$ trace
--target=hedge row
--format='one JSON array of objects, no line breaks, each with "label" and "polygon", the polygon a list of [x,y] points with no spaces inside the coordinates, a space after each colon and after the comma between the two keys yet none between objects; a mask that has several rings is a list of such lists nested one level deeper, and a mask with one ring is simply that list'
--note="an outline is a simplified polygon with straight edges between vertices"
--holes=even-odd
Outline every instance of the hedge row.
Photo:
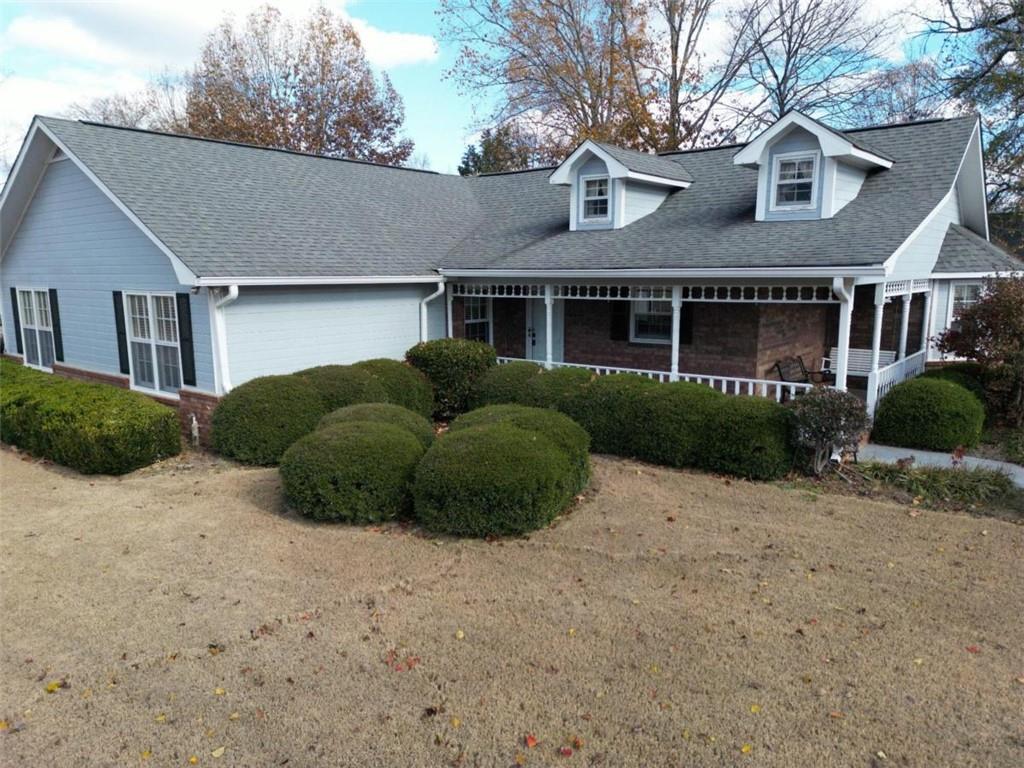
[{"label": "hedge row", "polygon": [[4,359],[0,364],[0,440],[83,473],[123,474],[180,452],[180,425],[175,411],[140,393],[105,385],[74,381],[32,370]]},{"label": "hedge row", "polygon": [[592,450],[675,467],[692,467],[755,479],[775,479],[787,473],[793,464],[789,416],[783,406],[763,398],[727,396],[705,385],[684,382],[662,383],[632,373],[597,376],[582,368],[561,368],[549,371],[526,362],[505,364],[487,371],[480,379],[473,399],[482,403],[508,402],[558,410],[582,426],[590,436]]},{"label": "hedge row", "polygon": [[313,431],[327,414],[353,404],[389,403],[403,407],[422,417],[429,416],[433,409],[433,397],[430,383],[419,371],[398,361],[380,359],[365,361],[352,365],[330,365],[311,368],[289,375],[267,376],[251,380],[234,389],[220,401],[212,417],[211,447],[217,452],[244,463],[275,466],[289,447],[297,440]]}]

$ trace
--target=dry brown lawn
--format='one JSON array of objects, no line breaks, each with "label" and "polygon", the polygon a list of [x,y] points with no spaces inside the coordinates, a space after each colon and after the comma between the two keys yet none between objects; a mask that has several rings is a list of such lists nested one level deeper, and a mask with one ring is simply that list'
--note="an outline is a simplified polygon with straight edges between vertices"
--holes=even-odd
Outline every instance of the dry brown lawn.
[{"label": "dry brown lawn", "polygon": [[7,766],[590,766],[1024,766],[1024,525],[750,483],[597,458],[593,493],[570,514],[527,539],[487,542],[430,538],[410,527],[358,528],[312,525],[284,511],[276,471],[245,469],[197,455],[117,479],[81,476],[0,451],[0,589],[3,593],[0,668],[0,764]]}]

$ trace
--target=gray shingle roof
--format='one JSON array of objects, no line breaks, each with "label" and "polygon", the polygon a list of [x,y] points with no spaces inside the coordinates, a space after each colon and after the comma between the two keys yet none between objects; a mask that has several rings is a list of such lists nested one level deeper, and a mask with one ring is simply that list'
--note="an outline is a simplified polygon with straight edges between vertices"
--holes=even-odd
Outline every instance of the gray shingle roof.
[{"label": "gray shingle roof", "polygon": [[934,270],[935,273],[977,273],[1023,271],[1024,261],[1008,253],[970,230],[956,224],[951,224],[944,238],[937,263]]},{"label": "gray shingle roof", "polygon": [[565,269],[663,269],[869,266],[882,264],[949,192],[975,124],[974,118],[953,119],[847,132],[858,141],[867,135],[872,146],[894,159],[892,168],[871,172],[856,198],[830,219],[803,221],[754,221],[758,171],[733,164],[734,146],[672,155],[682,160],[695,180],[689,188],[674,192],[655,212],[619,230],[570,232],[568,228],[568,189],[547,185],[547,171],[489,178],[476,192],[482,208],[489,212],[487,225],[473,232],[445,257],[441,267],[454,269],[499,268],[522,270]]},{"label": "gray shingle roof", "polygon": [[549,169],[465,178],[43,117],[42,122],[199,277],[427,276],[438,268],[566,269],[790,267],[876,265],[888,257],[947,193],[974,126],[973,117],[846,132],[847,136],[895,160],[891,169],[870,174],[857,198],[830,220],[754,222],[757,171],[733,165],[734,147],[655,156],[616,148],[641,173],[679,169],[693,184],[671,194],[656,212],[619,230],[569,232],[569,188],[548,184]]},{"label": "gray shingle roof", "polygon": [[592,142],[603,150],[631,171],[683,182],[692,182],[693,178],[681,162],[676,159],[619,147],[601,142]]}]

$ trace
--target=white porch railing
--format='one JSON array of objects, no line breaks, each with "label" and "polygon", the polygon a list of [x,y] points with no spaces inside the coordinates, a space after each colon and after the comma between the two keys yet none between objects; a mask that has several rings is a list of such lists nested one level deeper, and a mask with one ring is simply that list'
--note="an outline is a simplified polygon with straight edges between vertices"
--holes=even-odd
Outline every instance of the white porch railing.
[{"label": "white porch railing", "polygon": [[[707,385],[728,395],[743,395],[767,397],[779,402],[794,398],[812,388],[813,384],[788,382],[775,380],[732,377],[706,374],[678,373],[677,380]],[[664,382],[671,381],[671,373],[666,371],[636,369],[612,366],[557,362],[552,362],[552,368],[580,368],[592,371],[600,375],[623,373],[638,375]],[[523,360],[519,358],[498,357],[499,364]],[[539,361],[528,361],[541,365]]]},{"label": "white porch railing", "polygon": [[924,372],[926,366],[927,350],[922,350],[872,372],[868,375],[867,398],[867,407],[869,414],[873,415],[877,404],[895,385],[919,375]]}]

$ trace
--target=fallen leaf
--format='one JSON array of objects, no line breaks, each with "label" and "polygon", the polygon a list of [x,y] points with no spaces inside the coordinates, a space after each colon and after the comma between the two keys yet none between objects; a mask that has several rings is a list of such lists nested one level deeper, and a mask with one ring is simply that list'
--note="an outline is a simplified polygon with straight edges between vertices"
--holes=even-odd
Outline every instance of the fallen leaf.
[{"label": "fallen leaf", "polygon": [[584,744],[583,740],[578,735],[574,735],[572,742],[572,746],[577,750],[583,749]]},{"label": "fallen leaf", "polygon": [[151,750],[145,750],[140,753],[140,760],[147,760],[151,758],[152,754]]},{"label": "fallen leaf", "polygon": [[162,713],[155,717],[155,721],[159,723],[164,723],[166,720],[166,715]]},{"label": "fallen leaf", "polygon": [[569,637],[574,637],[576,634],[576,629],[571,627],[572,628],[569,628],[567,633]]},{"label": "fallen leaf", "polygon": [[455,633],[455,638],[458,640],[463,640],[465,636],[465,634],[463,630],[462,629],[458,629]]},{"label": "fallen leaf", "polygon": [[517,766],[521,766],[526,764],[526,757],[522,752],[517,752],[515,756],[514,761]]},{"label": "fallen leaf", "polygon": [[211,752],[211,756],[215,758],[219,758],[224,755],[226,747],[221,746]]},{"label": "fallen leaf", "polygon": [[54,693],[60,689],[68,687],[66,680],[62,679],[60,680],[52,681],[46,685],[45,689],[46,693],[50,694]]},{"label": "fallen leaf", "polygon": [[539,742],[537,738],[532,734],[527,734],[524,739],[525,746],[531,749],[535,748]]},{"label": "fallen leaf", "polygon": [[753,704],[750,708],[750,712],[753,714],[757,714],[761,711],[761,707],[757,704]]},{"label": "fallen leaf", "polygon": [[881,750],[880,749],[877,753],[876,751],[876,757],[877,757],[881,760],[886,760],[887,756],[885,752]]},{"label": "fallen leaf", "polygon": [[565,757],[570,757],[574,754],[572,748],[566,746],[562,746],[564,747],[559,748],[558,752],[560,756]]},{"label": "fallen leaf", "polygon": [[828,716],[833,719],[842,719],[844,716],[841,711],[831,711]]},{"label": "fallen leaf", "polygon": [[924,659],[922,658],[915,658],[913,661],[914,664],[919,666],[923,664]]},{"label": "fallen leaf", "polygon": [[977,654],[981,652],[980,646],[974,645],[970,645],[965,648],[966,651],[973,654]]},{"label": "fallen leaf", "polygon": [[740,750],[742,754],[750,754],[753,748],[751,744],[743,744]]},{"label": "fallen leaf", "polygon": [[221,696],[225,695],[226,692],[224,688],[218,687],[214,689],[214,695]]},{"label": "fallen leaf", "polygon": [[450,723],[453,728],[458,729],[461,725],[461,720],[457,717],[453,717],[450,719]]},{"label": "fallen leaf", "polygon": [[1024,676],[1016,678],[1016,682],[1019,684],[1020,684],[1024,685]]},{"label": "fallen leaf", "polygon": [[188,758],[188,760],[189,764],[194,765],[198,764],[198,757],[194,755],[193,755]]}]

